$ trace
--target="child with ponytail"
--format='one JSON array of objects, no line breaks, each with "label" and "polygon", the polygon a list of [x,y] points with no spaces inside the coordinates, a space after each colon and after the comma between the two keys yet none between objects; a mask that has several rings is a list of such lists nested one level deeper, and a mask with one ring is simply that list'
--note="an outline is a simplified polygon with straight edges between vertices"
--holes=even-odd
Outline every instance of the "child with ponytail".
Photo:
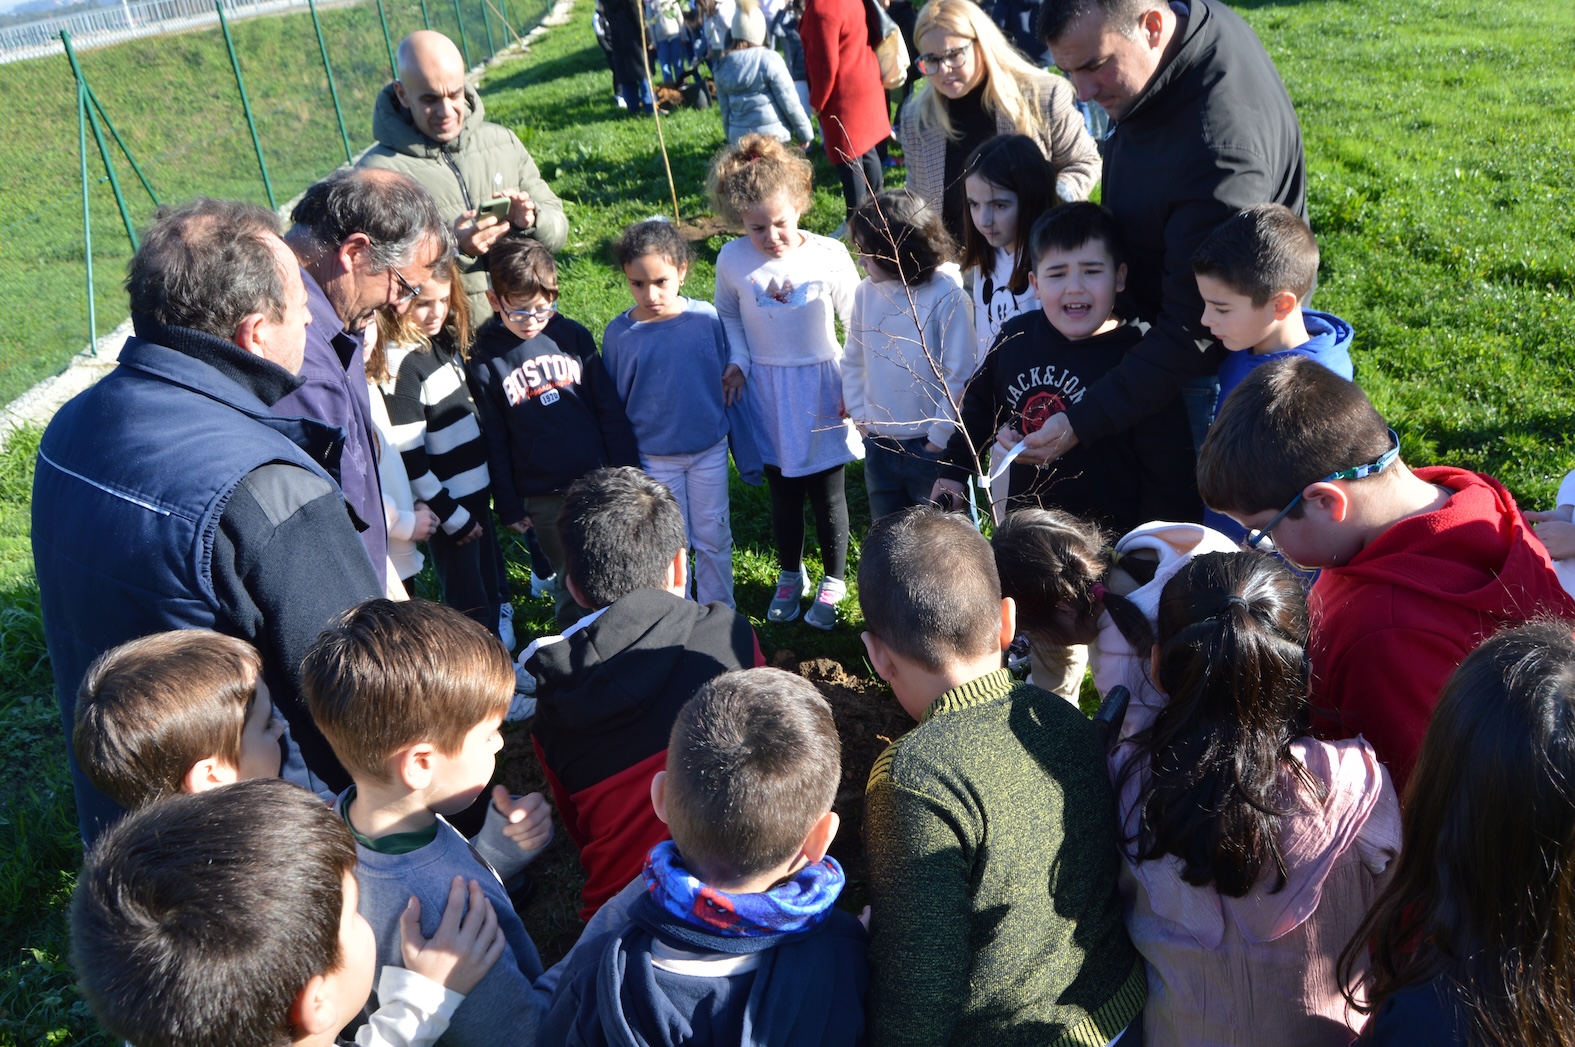
[{"label": "child with ponytail", "polygon": [[1097,524],[1057,509],[1024,509],[1010,515],[991,539],[1005,594],[1017,602],[1019,628],[1029,635],[1035,685],[1060,693],[1075,703],[1085,661],[1077,647],[1088,645],[1087,661],[1101,696],[1117,685],[1128,687],[1133,704],[1159,705],[1147,672],[1159,595],[1166,582],[1193,556],[1208,551],[1233,551],[1238,547],[1218,533],[1195,523],[1154,522],[1135,529],[1113,545]]},{"label": "child with ponytail", "polygon": [[1367,742],[1357,739],[1330,744],[1305,737],[1307,612],[1301,587],[1283,566],[1260,554],[1240,552],[1222,535],[1196,524],[1156,523],[1137,529],[1109,548],[1097,526],[1053,510],[1027,510],[1011,515],[992,540],[1005,592],[1017,602],[1020,624],[1033,638],[1061,644],[1087,643],[1100,693],[1122,684],[1132,693],[1109,759],[1125,844],[1122,877],[1129,935],[1149,965],[1149,997],[1144,1019],[1147,1044],[1259,1043],[1270,1020],[1275,1044],[1346,1045],[1364,1020],[1341,995],[1353,978],[1336,978],[1337,955],[1375,896],[1399,844],[1399,812],[1393,787]]},{"label": "child with ponytail", "polygon": [[1380,891],[1400,846],[1400,809],[1387,772],[1362,738],[1325,742],[1306,736],[1308,693],[1308,617],[1302,584],[1277,560],[1254,552],[1211,552],[1193,558],[1165,585],[1159,602],[1152,680],[1165,701],[1159,709],[1129,708],[1125,739],[1109,757],[1125,843],[1122,882],[1128,932],[1149,965],[1149,997],[1144,1016],[1148,1044],[1254,1044],[1263,1042],[1269,1021],[1275,1044],[1344,1047],[1366,1020],[1350,1003],[1337,970],[1339,955]]},{"label": "child with ponytail", "polygon": [[722,377],[725,398],[731,403],[748,382],[752,391],[746,401],[764,463],[780,576],[765,618],[773,624],[797,619],[809,587],[802,560],[805,502],[811,506],[824,572],[804,622],[827,631],[837,622],[837,606],[846,594],[845,575],[849,538],[843,467],[862,453],[859,437],[845,416],[841,370],[843,348],[836,335],[835,321],[849,324],[859,276],[842,242],[797,228],[799,219],[811,206],[813,169],[802,153],[767,135],[751,134],[720,154],[712,164],[707,187],[717,214],[746,234],[722,246],[716,261],[715,306],[727,335],[730,359]]}]

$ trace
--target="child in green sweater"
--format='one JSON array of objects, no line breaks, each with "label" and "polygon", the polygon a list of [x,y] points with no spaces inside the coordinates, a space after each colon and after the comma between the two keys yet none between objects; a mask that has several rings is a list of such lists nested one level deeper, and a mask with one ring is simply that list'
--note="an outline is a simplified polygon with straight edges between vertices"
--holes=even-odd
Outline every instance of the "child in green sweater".
[{"label": "child in green sweater", "polygon": [[858,579],[870,662],[919,726],[888,748],[871,769],[864,826],[869,864],[872,983],[868,1014],[873,1044],[1122,1044],[1141,1044],[1139,1021],[1146,995],[1144,969],[1125,932],[1117,889],[1118,849],[1114,801],[1095,727],[1061,697],[1014,680],[1000,658],[1015,633],[1015,606],[1002,591],[989,544],[963,517],[919,507],[877,520],[864,543]]}]

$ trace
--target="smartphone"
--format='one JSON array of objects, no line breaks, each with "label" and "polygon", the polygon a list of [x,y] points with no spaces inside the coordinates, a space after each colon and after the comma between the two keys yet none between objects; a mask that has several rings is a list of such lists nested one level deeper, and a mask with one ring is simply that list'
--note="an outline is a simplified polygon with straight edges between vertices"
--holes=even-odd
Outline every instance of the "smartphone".
[{"label": "smartphone", "polygon": [[498,197],[484,201],[477,205],[475,218],[478,220],[485,216],[491,216],[505,222],[513,201],[508,197]]}]

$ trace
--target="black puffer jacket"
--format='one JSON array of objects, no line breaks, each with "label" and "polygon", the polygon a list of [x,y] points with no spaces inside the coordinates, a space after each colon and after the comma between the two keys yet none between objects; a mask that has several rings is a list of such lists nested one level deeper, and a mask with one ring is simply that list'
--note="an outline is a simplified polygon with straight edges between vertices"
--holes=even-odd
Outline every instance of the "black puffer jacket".
[{"label": "black puffer jacket", "polygon": [[1187,380],[1215,371],[1223,351],[1201,325],[1202,304],[1191,268],[1191,257],[1204,238],[1236,210],[1255,203],[1281,202],[1305,218],[1306,165],[1298,120],[1277,70],[1255,35],[1236,13],[1214,0],[1191,0],[1180,48],[1110,132],[1105,144],[1102,202],[1116,215],[1129,263],[1127,290],[1136,317],[1152,325],[1142,342],[1127,354],[1120,367],[1093,385],[1081,403],[1067,407],[1068,420],[1083,443],[1095,442],[1124,429],[1168,403]]}]

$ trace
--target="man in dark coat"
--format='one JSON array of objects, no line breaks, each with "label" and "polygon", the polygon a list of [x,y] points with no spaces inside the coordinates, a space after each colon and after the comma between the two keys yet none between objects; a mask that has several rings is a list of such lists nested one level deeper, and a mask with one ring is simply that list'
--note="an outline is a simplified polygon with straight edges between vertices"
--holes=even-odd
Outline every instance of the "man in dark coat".
[{"label": "man in dark coat", "polygon": [[[299,697],[299,661],[330,617],[384,590],[353,525],[336,478],[343,431],[312,419],[281,416],[271,407],[298,386],[310,313],[301,271],[272,213],[252,205],[200,198],[159,218],[146,232],[127,279],[135,335],[124,347],[114,372],[64,406],[47,428],[39,452],[32,501],[32,541],[45,629],[66,739],[71,738],[77,690],[90,663],[107,649],[164,629],[212,628],[257,646],[269,692],[288,722],[283,775],[320,793],[349,783]],[[89,842],[121,812],[89,783],[72,757],[79,826]]]},{"label": "man in dark coat", "polygon": [[[1211,231],[1243,206],[1278,201],[1305,218],[1305,165],[1300,125],[1280,77],[1254,32],[1234,12],[1215,0],[1044,0],[1038,32],[1083,99],[1100,103],[1113,121],[1104,144],[1103,203],[1114,213],[1130,263],[1126,289],[1138,319],[1153,326],[1117,368],[1092,386],[1082,401],[1027,438],[1021,461],[1052,461],[1080,441],[1090,443],[1125,429],[1168,404],[1189,381],[1213,374],[1223,351],[1201,325],[1202,303],[1191,269],[1192,254]],[[1190,406],[1196,434],[1212,415],[1212,399],[1199,411]]]}]

